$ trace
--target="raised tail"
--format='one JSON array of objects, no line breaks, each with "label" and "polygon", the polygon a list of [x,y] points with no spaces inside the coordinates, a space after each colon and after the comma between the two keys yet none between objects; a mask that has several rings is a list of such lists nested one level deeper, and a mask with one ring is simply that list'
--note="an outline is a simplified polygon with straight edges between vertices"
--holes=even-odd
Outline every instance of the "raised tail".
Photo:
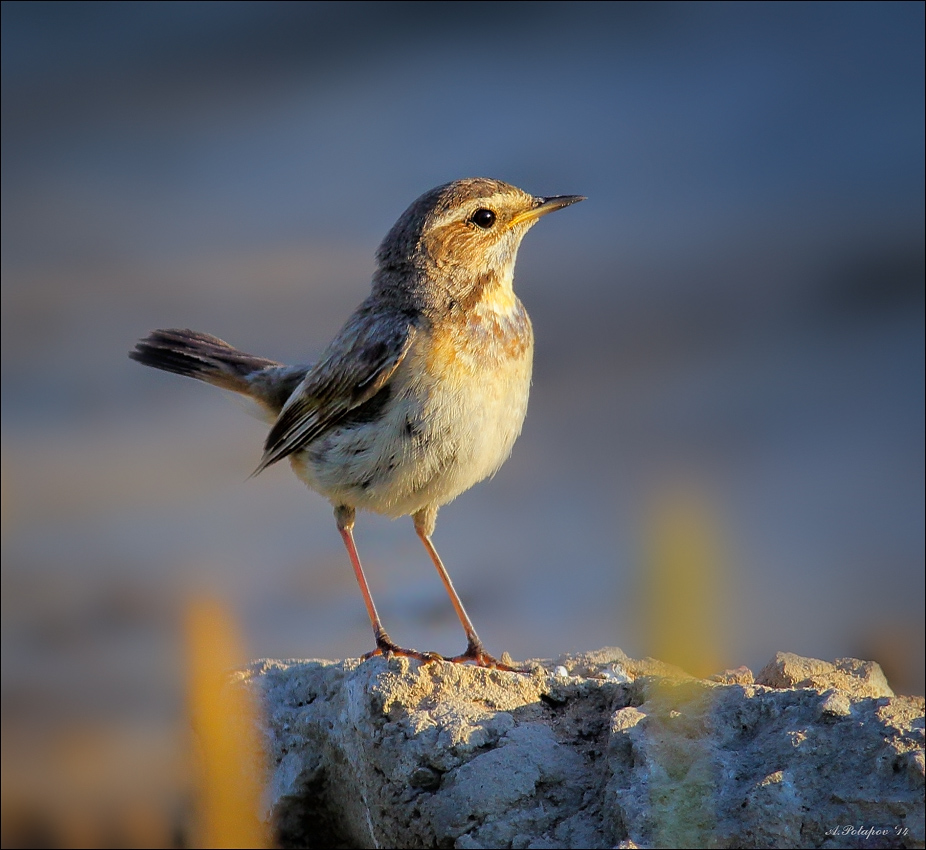
[{"label": "raised tail", "polygon": [[130,358],[150,367],[194,378],[224,389],[235,391],[253,398],[275,416],[306,374],[308,366],[284,366],[274,361],[242,352],[217,337],[187,329],[163,329],[152,332],[129,352]]}]

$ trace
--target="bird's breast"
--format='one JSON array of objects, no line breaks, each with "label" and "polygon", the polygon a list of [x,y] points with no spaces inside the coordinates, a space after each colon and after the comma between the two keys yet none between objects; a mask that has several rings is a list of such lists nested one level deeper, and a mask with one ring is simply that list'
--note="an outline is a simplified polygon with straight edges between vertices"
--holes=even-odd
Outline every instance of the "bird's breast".
[{"label": "bird's breast", "polygon": [[419,355],[424,368],[410,367],[418,373],[417,393],[422,403],[422,424],[430,435],[446,471],[444,478],[452,498],[495,472],[507,458],[520,431],[526,414],[532,367],[533,335],[531,324],[524,306],[512,295],[511,304],[496,305],[484,302],[466,315],[436,326]]},{"label": "bird's breast", "polygon": [[428,374],[437,380],[450,382],[463,381],[470,376],[503,382],[521,376],[526,362],[529,376],[533,347],[533,333],[528,314],[520,302],[510,291],[499,295],[484,297],[474,308],[464,313],[450,315],[446,320],[436,324],[422,344],[425,354],[425,368]]}]

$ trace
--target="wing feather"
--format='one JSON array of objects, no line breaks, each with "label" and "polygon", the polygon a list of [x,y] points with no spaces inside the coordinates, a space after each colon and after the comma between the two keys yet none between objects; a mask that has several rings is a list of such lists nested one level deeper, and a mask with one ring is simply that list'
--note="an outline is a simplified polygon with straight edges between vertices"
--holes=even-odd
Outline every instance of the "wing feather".
[{"label": "wing feather", "polygon": [[374,396],[391,378],[409,351],[415,335],[415,327],[409,316],[393,313],[384,315],[360,310],[331,344],[319,363],[309,372],[284,405],[266,440],[263,456],[254,474],[308,445],[337,424],[354,409]]}]

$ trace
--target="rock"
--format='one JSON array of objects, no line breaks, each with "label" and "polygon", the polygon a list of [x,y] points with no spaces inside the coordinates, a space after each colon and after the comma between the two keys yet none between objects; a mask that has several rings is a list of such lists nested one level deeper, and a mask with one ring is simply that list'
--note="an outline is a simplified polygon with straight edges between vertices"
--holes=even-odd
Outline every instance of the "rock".
[{"label": "rock", "polygon": [[283,846],[323,847],[592,848],[635,847],[924,847],[924,700],[882,694],[887,685],[877,665],[847,659],[829,664],[780,653],[757,677],[770,684],[698,680],[661,662],[632,660],[616,648],[531,665],[529,674],[510,673],[439,662],[426,664],[403,658],[344,661],[257,662],[237,676],[242,685],[257,692],[266,710],[264,731],[269,755],[267,810]]},{"label": "rock", "polygon": [[709,677],[709,680],[723,684],[753,684],[755,680],[752,672],[747,666],[742,666],[732,669],[728,669]]},{"label": "rock", "polygon": [[862,697],[893,697],[894,693],[890,687],[879,665],[875,662],[849,658],[838,659],[832,664],[818,659],[806,658],[790,653],[779,652],[756,677],[756,683],[776,688],[811,688],[821,690],[833,688]]}]

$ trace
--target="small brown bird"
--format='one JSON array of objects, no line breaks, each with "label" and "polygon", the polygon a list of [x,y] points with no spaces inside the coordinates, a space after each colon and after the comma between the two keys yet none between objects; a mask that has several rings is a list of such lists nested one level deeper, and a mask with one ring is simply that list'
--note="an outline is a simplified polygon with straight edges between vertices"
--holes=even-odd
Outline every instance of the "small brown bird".
[{"label": "small brown bird", "polygon": [[511,670],[486,652],[431,540],[439,507],[497,471],[510,454],[525,417],[532,369],[533,333],[527,313],[512,289],[515,260],[522,237],[541,216],[585,199],[577,195],[534,197],[501,181],[474,177],[449,183],[423,194],[402,215],[379,247],[371,292],[313,366],[287,366],[239,351],[216,337],[187,330],[157,330],[138,343],[129,356],[146,365],[201,380],[255,399],[273,423],[255,474],[287,456],[297,476],[334,504],[336,521],[359,583],[375,636],[376,648],[368,656],[390,653],[428,660],[442,659],[438,654],[402,649],[389,638],[380,621],[361,566],[352,531],[358,507],[392,517],[413,515],[415,529],[437,570],[466,633],[466,652],[446,660]]}]

